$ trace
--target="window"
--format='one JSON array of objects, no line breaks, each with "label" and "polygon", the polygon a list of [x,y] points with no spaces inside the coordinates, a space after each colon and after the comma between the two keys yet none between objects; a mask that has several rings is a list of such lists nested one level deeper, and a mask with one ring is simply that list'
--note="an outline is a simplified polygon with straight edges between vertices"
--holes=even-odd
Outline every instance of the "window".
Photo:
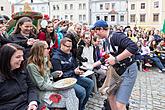
[{"label": "window", "polygon": [[124,20],[124,15],[121,15],[120,17],[120,21],[123,22]]},{"label": "window", "polygon": [[70,10],[74,9],[73,8],[73,4],[70,4]]},{"label": "window", "polygon": [[160,14],[157,13],[153,14],[153,20],[154,22],[158,22],[159,20],[159,15]]},{"label": "window", "polygon": [[19,11],[22,11],[22,8],[19,8]]},{"label": "window", "polygon": [[143,14],[140,14],[140,22],[145,22],[145,16],[147,15]]},{"label": "window", "polygon": [[145,3],[141,3],[141,9],[145,9]]},{"label": "window", "polygon": [[70,20],[73,20],[73,15],[70,15]]},{"label": "window", "polygon": [[131,4],[131,10],[135,10],[135,4]]},{"label": "window", "polygon": [[159,8],[159,1],[155,1],[157,2],[154,2],[154,8]]},{"label": "window", "polygon": [[83,5],[83,9],[86,9],[86,4],[84,3]]},{"label": "window", "polygon": [[57,19],[59,19],[59,15],[57,15]]},{"label": "window", "polygon": [[108,21],[108,16],[104,16],[104,21]]},{"label": "window", "polygon": [[135,18],[136,16],[137,15],[133,14],[131,15],[130,16],[130,22],[135,22]]},{"label": "window", "polygon": [[68,8],[67,9],[67,5],[66,3],[64,9],[67,10]]},{"label": "window", "polygon": [[115,3],[112,3],[112,9],[116,8],[115,7]]},{"label": "window", "polygon": [[65,20],[68,20],[68,15],[65,15]]},{"label": "window", "polygon": [[115,15],[111,15],[111,21],[115,21]]},{"label": "window", "polygon": [[81,23],[82,19],[82,15],[79,15],[79,20]]},{"label": "window", "polygon": [[79,8],[81,11],[82,7],[82,4],[79,4]]},{"label": "window", "polygon": [[83,15],[83,21],[86,21],[86,15]]},{"label": "window", "polygon": [[57,10],[59,10],[59,6],[57,4]]},{"label": "window", "polygon": [[53,10],[56,10],[56,8],[54,4],[53,6]]},{"label": "window", "polygon": [[2,5],[1,7],[1,11],[4,11],[4,7]]},{"label": "window", "polygon": [[109,3],[105,3],[105,10],[109,10],[110,6],[110,4]]},{"label": "window", "polygon": [[45,12],[45,7],[41,7],[42,12]]},{"label": "window", "polygon": [[103,4],[100,4],[100,10],[103,10]]},{"label": "window", "polygon": [[32,7],[32,10],[35,11],[35,7]]},{"label": "window", "polygon": [[100,16],[96,16],[96,21],[99,20],[100,20]]}]

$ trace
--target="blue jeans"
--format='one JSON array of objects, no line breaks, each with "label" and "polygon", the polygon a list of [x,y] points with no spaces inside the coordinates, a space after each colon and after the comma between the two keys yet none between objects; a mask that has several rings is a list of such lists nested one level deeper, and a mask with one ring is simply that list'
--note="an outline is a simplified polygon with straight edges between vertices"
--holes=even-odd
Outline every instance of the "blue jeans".
[{"label": "blue jeans", "polygon": [[165,68],[160,60],[157,56],[151,57],[151,60],[154,61],[154,62],[159,69],[161,70]]},{"label": "blue jeans", "polygon": [[77,98],[78,96],[79,102],[79,110],[84,110],[85,109],[85,105],[87,102],[92,91],[94,86],[94,82],[90,79],[86,77],[77,77],[77,82],[75,86],[74,87],[76,94]]}]

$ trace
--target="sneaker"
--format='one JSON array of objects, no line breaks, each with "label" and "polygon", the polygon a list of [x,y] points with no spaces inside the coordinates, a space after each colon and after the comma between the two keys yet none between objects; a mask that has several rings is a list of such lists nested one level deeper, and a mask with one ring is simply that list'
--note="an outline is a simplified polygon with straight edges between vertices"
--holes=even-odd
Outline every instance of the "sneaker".
[{"label": "sneaker", "polygon": [[162,70],[157,71],[160,73],[162,73]]},{"label": "sneaker", "polygon": [[152,65],[148,63],[146,63],[145,66],[152,67]]},{"label": "sneaker", "polygon": [[161,71],[161,73],[165,73],[165,69],[163,69],[158,71]]}]

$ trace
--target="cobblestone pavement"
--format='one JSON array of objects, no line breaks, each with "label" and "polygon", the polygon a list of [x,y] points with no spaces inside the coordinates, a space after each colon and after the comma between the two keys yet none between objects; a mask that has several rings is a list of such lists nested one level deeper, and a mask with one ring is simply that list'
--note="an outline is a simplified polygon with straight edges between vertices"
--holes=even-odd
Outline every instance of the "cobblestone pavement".
[{"label": "cobblestone pavement", "polygon": [[[147,72],[139,72],[138,75],[134,88],[132,92],[132,94],[130,100],[130,110],[165,110],[165,73],[158,73],[156,69],[151,70],[153,71]],[[86,107],[86,110],[101,110],[101,109],[103,106],[103,100],[107,97],[105,96],[101,96],[98,94],[93,94],[95,95],[91,98],[90,98]]]}]

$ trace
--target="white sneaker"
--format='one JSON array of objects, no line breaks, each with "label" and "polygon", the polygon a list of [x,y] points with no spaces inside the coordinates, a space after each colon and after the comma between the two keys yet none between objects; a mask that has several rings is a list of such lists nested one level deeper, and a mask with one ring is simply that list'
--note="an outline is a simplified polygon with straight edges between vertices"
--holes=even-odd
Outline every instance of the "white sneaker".
[{"label": "white sneaker", "polygon": [[160,73],[162,73],[162,70],[157,71]]},{"label": "white sneaker", "polygon": [[152,65],[148,63],[146,63],[145,66],[152,67]]},{"label": "white sneaker", "polygon": [[165,72],[165,68],[161,70],[163,71],[161,72]]}]

